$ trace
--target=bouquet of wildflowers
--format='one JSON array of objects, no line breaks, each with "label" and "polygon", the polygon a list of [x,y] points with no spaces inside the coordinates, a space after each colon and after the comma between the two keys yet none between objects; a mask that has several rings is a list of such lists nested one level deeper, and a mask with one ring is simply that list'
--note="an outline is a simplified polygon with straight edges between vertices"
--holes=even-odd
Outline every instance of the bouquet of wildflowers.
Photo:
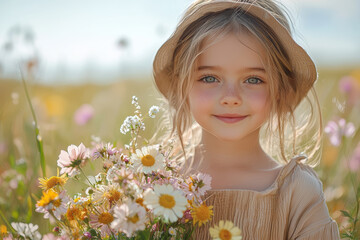
[{"label": "bouquet of wildflowers", "polygon": [[[128,116],[120,128],[121,133],[126,134],[131,133],[131,141],[123,150],[109,143],[105,143],[98,140],[94,141],[91,150],[82,144],[76,146],[71,144],[66,151],[62,150],[57,163],[60,169],[57,176],[39,179],[43,194],[36,204],[36,211],[44,213],[44,217],[56,222],[56,229],[61,237],[65,239],[182,239],[190,239],[194,229],[210,220],[213,214],[212,206],[208,206],[202,201],[202,197],[210,188],[211,178],[208,174],[199,173],[187,176],[181,173],[179,167],[172,158],[172,145],[166,148],[159,144],[138,146],[139,132],[145,129],[144,119],[141,113],[137,98],[133,96],[132,103],[136,109],[133,116]],[[84,179],[89,187],[83,192],[72,197],[67,193],[66,182],[70,180],[77,180]],[[83,170],[89,161],[102,161],[103,170],[94,176],[87,176]],[[154,118],[159,110],[158,106],[152,106],[149,110],[149,117]]]}]

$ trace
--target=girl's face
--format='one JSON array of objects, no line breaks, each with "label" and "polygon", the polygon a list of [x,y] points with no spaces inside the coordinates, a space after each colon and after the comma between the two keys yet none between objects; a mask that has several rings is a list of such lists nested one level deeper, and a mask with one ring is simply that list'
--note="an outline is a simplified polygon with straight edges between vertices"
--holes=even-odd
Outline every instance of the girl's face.
[{"label": "girl's face", "polygon": [[202,45],[205,50],[198,58],[196,64],[197,68],[193,75],[193,86],[189,94],[190,110],[194,118],[204,130],[222,140],[230,141],[234,141],[243,139],[251,134],[258,133],[262,124],[266,121],[270,111],[269,96],[269,84],[267,75],[262,61],[265,55],[265,50],[254,36],[246,33],[235,34],[229,33],[215,43],[210,46],[212,39],[205,39]]}]

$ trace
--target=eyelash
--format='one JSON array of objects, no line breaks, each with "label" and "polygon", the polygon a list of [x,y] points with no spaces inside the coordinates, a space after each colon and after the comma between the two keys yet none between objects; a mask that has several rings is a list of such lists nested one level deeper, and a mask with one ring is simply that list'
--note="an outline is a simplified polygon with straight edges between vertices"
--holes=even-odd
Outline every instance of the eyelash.
[{"label": "eyelash", "polygon": [[[255,83],[248,83],[254,85],[255,85],[264,83],[263,79],[262,81],[260,77],[253,75],[255,76],[249,76],[246,80],[246,81],[250,79],[256,79],[260,81],[261,82]],[[207,82],[203,80],[207,78],[207,77],[211,77],[217,80],[218,82],[218,78],[214,76],[210,75],[206,75],[202,77],[198,80],[204,83],[210,84],[211,83],[215,83],[213,82]]]}]

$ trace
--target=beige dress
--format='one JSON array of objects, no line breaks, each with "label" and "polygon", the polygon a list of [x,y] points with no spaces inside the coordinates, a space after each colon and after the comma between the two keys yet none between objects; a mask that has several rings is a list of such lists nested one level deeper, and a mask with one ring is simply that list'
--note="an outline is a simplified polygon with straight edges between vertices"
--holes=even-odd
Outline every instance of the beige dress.
[{"label": "beige dress", "polygon": [[328,209],[325,201],[322,187],[322,183],[313,169],[299,160],[306,158],[302,155],[298,155],[291,159],[281,170],[273,184],[263,191],[246,190],[238,189],[231,189],[211,190],[205,195],[206,203],[214,206],[214,216],[210,222],[195,230],[194,239],[198,240],[211,239],[209,233],[208,228],[217,224],[221,220],[230,220],[242,230],[243,240],[264,240],[268,239],[279,240],[327,240],[340,239],[338,225],[329,215]]}]

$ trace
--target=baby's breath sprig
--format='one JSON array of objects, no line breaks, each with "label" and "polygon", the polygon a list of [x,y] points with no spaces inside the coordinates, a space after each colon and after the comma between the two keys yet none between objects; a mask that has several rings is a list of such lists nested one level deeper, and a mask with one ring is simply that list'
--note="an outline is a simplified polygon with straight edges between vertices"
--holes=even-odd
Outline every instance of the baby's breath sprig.
[{"label": "baby's breath sprig", "polygon": [[[131,136],[131,140],[127,148],[133,152],[134,153],[138,145],[137,143],[139,136],[140,138],[139,134],[140,130],[145,130],[145,127],[144,118],[140,111],[141,108],[139,104],[137,96],[133,96],[132,99],[132,106],[133,104],[135,108],[134,115],[132,116],[128,116],[124,121],[120,128],[120,132],[125,135],[129,132],[130,132]],[[160,108],[158,106],[152,105],[154,106],[151,106],[148,112],[148,116],[151,118],[155,118],[156,114],[159,112]]]}]

